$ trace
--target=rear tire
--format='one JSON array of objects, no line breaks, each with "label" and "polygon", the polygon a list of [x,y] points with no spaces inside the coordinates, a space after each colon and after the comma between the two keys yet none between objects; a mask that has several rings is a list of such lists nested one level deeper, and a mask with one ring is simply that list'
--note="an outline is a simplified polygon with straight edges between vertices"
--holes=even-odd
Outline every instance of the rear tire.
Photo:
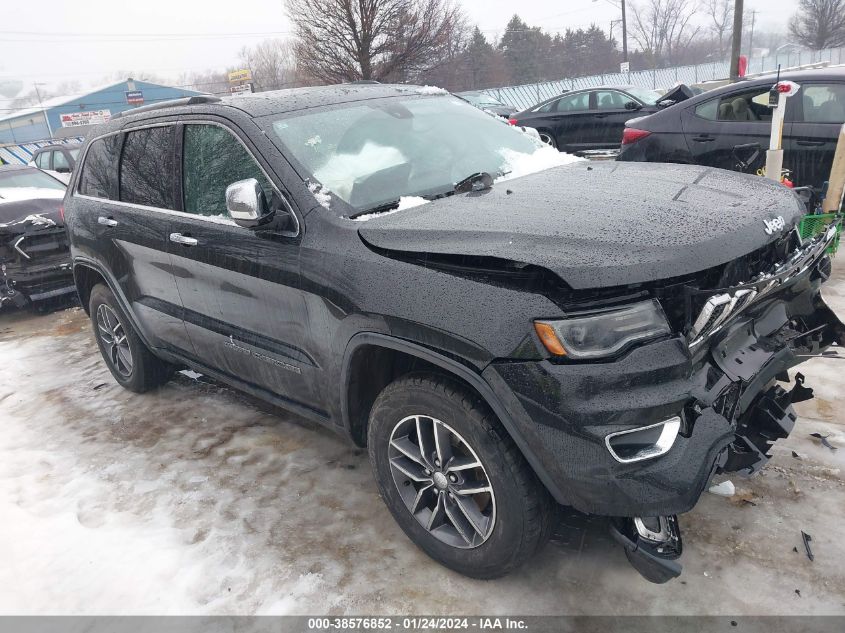
[{"label": "rear tire", "polygon": [[540,130],[539,133],[541,141],[546,144],[555,149],[558,149],[557,143],[553,135],[549,131],[545,130]]},{"label": "rear tire", "polygon": [[108,368],[117,382],[126,389],[142,394],[165,383],[172,377],[175,368],[154,356],[144,344],[134,329],[109,288],[102,284],[96,284],[90,294],[89,307],[95,339]]},{"label": "rear tire", "polygon": [[504,575],[521,565],[544,545],[549,538],[554,505],[550,497],[500,423],[479,396],[455,380],[434,374],[412,374],[398,379],[386,387],[375,401],[370,417],[368,431],[368,451],[381,495],[396,521],[410,539],[433,559],[462,574],[477,578],[492,578]]}]

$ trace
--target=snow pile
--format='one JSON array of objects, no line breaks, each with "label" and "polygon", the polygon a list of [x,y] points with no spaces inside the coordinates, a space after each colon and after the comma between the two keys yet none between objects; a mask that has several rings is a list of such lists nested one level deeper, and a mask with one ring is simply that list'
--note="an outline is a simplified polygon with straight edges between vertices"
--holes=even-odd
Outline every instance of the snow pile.
[{"label": "snow pile", "polygon": [[365,221],[395,213],[407,209],[423,205],[429,203],[430,201],[424,198],[417,196],[401,196],[399,202],[398,207],[387,211],[375,212],[362,215],[352,218],[355,221]]},{"label": "snow pile", "polygon": [[341,153],[333,154],[326,163],[315,171],[314,175],[324,186],[323,192],[329,189],[345,201],[349,201],[352,189],[356,180],[369,176],[379,171],[393,167],[408,162],[405,157],[396,147],[383,146],[368,140],[357,153]]},{"label": "snow pile", "polygon": [[415,90],[416,94],[429,95],[444,95],[449,94],[447,90],[435,86],[425,85]]},{"label": "snow pile", "polygon": [[503,166],[504,175],[497,178],[494,182],[501,182],[538,172],[555,167],[585,160],[576,156],[559,151],[549,146],[542,146],[530,154],[519,152],[506,148],[498,151],[507,163]]},{"label": "snow pile", "polygon": [[315,135],[305,141],[305,144],[310,147],[314,147],[322,142],[320,135]]},{"label": "snow pile", "polygon": [[327,209],[331,209],[331,198],[329,194],[331,193],[329,189],[324,187],[318,183],[309,183],[308,187],[315,198],[320,205]]}]

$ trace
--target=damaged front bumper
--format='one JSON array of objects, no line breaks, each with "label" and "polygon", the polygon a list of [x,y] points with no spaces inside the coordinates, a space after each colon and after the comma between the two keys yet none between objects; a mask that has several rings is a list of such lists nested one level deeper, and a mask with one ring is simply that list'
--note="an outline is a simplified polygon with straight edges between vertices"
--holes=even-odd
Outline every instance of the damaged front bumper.
[{"label": "damaged front bumper", "polygon": [[[768,461],[771,443],[789,434],[796,418],[791,403],[812,395],[800,379],[790,391],[775,383],[789,380],[787,370],[834,344],[845,344],[845,327],[824,303],[819,288],[830,275],[831,263],[824,251],[833,232],[797,248],[787,261],[743,286],[709,291],[711,296],[728,295],[714,304],[731,308],[727,314],[715,309],[704,318],[693,315],[698,326],[678,336],[638,347],[615,361],[598,363],[558,363],[544,361],[492,363],[484,372],[485,378],[499,394],[525,444],[530,447],[532,464],[558,501],[584,512],[617,517],[653,517],[680,514],[692,508],[716,472],[754,473]],[[625,462],[609,450],[609,436],[678,419],[677,433],[669,448],[641,461]]]},{"label": "damaged front bumper", "polygon": [[15,231],[8,230],[0,231],[0,308],[11,306],[22,308],[30,304],[76,293],[66,233],[63,227],[35,225],[15,225]]}]

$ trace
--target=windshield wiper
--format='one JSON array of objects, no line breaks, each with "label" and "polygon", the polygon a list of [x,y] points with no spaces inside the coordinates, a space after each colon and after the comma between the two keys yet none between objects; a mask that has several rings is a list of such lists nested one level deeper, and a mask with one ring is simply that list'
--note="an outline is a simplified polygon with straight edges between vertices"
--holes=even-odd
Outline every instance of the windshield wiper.
[{"label": "windshield wiper", "polygon": [[[429,200],[434,200],[458,194],[475,192],[490,189],[493,184],[493,177],[487,172],[477,172],[455,183],[453,187],[448,190],[441,193],[418,196]],[[367,215],[386,212],[397,209],[400,203],[399,198],[391,201],[366,208],[346,217],[349,219],[355,219]]]},{"label": "windshield wiper", "polygon": [[455,183],[452,193],[466,193],[480,191],[490,189],[493,184],[493,177],[487,172],[477,172]]}]

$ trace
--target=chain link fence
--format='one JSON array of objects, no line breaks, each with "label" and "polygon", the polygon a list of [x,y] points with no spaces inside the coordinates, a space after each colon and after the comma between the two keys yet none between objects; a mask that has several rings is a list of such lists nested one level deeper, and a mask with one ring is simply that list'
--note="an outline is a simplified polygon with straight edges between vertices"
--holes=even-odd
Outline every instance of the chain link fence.
[{"label": "chain link fence", "polygon": [[[668,89],[679,83],[694,84],[710,81],[727,79],[730,73],[728,61],[620,73],[610,73],[531,84],[485,89],[484,92],[513,107],[524,109],[568,91],[610,85],[630,85],[652,89]],[[845,47],[815,51],[809,50],[795,50],[749,60],[747,75],[776,71],[779,64],[782,70],[815,64],[845,64]]]}]

